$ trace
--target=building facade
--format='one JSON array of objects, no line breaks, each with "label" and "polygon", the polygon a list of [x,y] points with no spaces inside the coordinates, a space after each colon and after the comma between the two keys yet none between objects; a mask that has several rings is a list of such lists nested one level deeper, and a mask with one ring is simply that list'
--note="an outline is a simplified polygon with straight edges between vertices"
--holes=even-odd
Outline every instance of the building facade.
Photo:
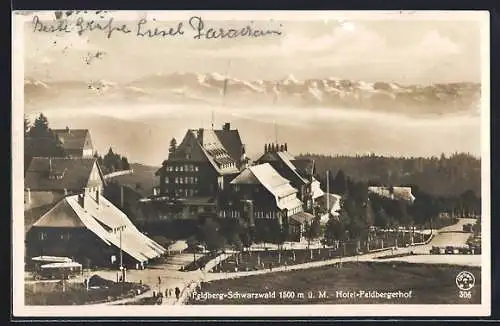
[{"label": "building facade", "polygon": [[54,129],[52,130],[56,135],[62,144],[62,146],[66,156],[72,158],[89,158],[93,156],[94,152],[94,148],[90,133],[88,129],[70,129],[68,126],[64,129]]},{"label": "building facade", "polygon": [[257,164],[269,163],[280,175],[289,180],[292,186],[298,190],[298,197],[304,204],[304,211],[313,212],[315,199],[323,195],[323,193],[319,186],[319,182],[314,177],[315,169],[313,160],[297,159],[288,152],[288,145],[286,144],[266,144],[264,148],[264,153],[260,158],[256,160]]},{"label": "building facade", "polygon": [[291,186],[290,181],[281,176],[269,163],[259,164],[248,167],[232,180],[230,190],[223,203],[220,204],[220,208],[218,215],[220,219],[241,219],[249,224],[249,226],[254,227],[257,238],[262,234],[264,238],[269,233],[273,233],[270,237],[275,239],[277,232],[284,232],[287,239],[300,237],[301,230],[293,227],[299,216],[306,216],[301,222],[311,222],[314,217],[310,214],[304,212],[303,208],[303,204],[297,196],[298,190]]},{"label": "building facade", "polygon": [[163,208],[160,208],[159,215],[170,216],[174,218],[194,218],[200,214],[210,214],[215,215],[217,211],[217,196],[227,188],[231,181],[246,165],[248,161],[245,154],[245,148],[241,141],[238,130],[230,128],[230,125],[226,123],[221,130],[203,129],[191,129],[187,131],[182,141],[163,163],[161,168],[155,173],[159,180],[158,194],[154,196],[156,202],[160,201],[164,203]]}]

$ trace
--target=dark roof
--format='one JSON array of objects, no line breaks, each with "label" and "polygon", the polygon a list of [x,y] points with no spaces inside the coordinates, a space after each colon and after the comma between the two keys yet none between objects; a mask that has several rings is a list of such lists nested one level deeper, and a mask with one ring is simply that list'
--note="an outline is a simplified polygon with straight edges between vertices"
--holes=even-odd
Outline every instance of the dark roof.
[{"label": "dark roof", "polygon": [[219,139],[221,143],[230,156],[236,161],[240,160],[243,153],[242,150],[243,145],[240,136],[239,131],[235,129],[236,130],[213,130]]},{"label": "dark roof", "polygon": [[71,129],[53,129],[52,131],[57,135],[61,142],[64,149],[69,150],[80,150],[84,148],[86,136],[90,134],[88,129]]},{"label": "dark roof", "polygon": [[236,165],[236,161],[232,158],[224,147],[214,131],[210,129],[202,129],[196,130],[190,129],[187,132],[181,143],[176,150],[174,157],[169,157],[168,161],[201,162],[208,161],[215,169],[219,174],[234,174],[238,172]]},{"label": "dark roof", "polygon": [[286,151],[268,151],[261,156],[256,162],[262,163],[269,162],[282,162],[288,169],[294,177],[296,179],[306,185],[309,181],[310,177],[307,172],[307,170],[312,168],[308,165],[312,163],[305,162],[304,160],[297,160],[293,155]]},{"label": "dark roof", "polygon": [[297,159],[292,161],[293,165],[296,167],[298,172],[305,178],[309,178],[314,175],[314,160],[308,159]]},{"label": "dark roof", "polygon": [[[74,190],[78,191],[84,188],[87,184],[93,167],[96,162],[96,158],[46,158],[35,157],[31,161],[29,166],[25,174],[25,187],[35,191],[39,191]],[[51,174],[62,176],[59,178],[50,178]],[[98,166],[98,168],[102,179],[102,174]]]}]

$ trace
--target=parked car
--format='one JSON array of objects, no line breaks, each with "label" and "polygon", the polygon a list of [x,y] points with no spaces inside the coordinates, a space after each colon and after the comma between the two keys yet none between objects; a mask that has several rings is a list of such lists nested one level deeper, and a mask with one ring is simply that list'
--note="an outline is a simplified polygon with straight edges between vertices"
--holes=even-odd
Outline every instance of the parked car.
[{"label": "parked car", "polygon": [[469,223],[464,225],[463,226],[463,232],[466,232],[471,233],[473,228],[472,226],[473,225]]},{"label": "parked car", "polygon": [[470,247],[461,247],[458,249],[458,253],[461,254],[471,254],[472,252]]},{"label": "parked car", "polygon": [[473,251],[474,254],[481,254],[481,247],[480,245],[478,246],[471,246],[471,252]]},{"label": "parked car", "polygon": [[454,247],[452,246],[447,246],[445,249],[445,254],[454,254]]},{"label": "parked car", "polygon": [[435,246],[433,246],[430,250],[430,254],[440,254],[440,248]]}]

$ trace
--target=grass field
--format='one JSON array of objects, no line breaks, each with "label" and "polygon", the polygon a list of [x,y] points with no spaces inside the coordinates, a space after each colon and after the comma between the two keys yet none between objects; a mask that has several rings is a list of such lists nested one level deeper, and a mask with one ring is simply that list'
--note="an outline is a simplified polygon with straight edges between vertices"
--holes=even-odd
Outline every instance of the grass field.
[{"label": "grass field", "polygon": [[[325,267],[295,271],[283,272],[218,281],[203,284],[198,294],[190,297],[188,304],[376,304],[479,304],[481,299],[481,281],[480,268],[445,265],[431,265],[400,263],[375,263],[362,262],[358,263],[345,263],[340,267]],[[411,291],[411,297],[405,298],[373,298],[359,297],[350,299],[341,297],[339,291],[355,293],[375,291],[379,293],[390,291]],[[475,285],[471,292],[471,299],[459,298],[459,290],[455,282],[456,277],[463,269],[473,273],[476,279]],[[256,293],[274,293],[274,297],[248,298],[236,297],[235,293]],[[225,294],[225,297],[219,297],[204,299],[204,294]],[[319,296],[324,293],[326,297]]]},{"label": "grass field", "polygon": [[34,284],[25,284],[25,305],[80,305],[114,301],[125,298],[134,297],[139,289],[142,293],[148,290],[148,286],[132,283],[123,283],[123,289],[122,284],[113,282],[106,288],[91,288],[87,291],[86,287],[80,283],[67,283],[64,293],[61,282],[41,282]]}]

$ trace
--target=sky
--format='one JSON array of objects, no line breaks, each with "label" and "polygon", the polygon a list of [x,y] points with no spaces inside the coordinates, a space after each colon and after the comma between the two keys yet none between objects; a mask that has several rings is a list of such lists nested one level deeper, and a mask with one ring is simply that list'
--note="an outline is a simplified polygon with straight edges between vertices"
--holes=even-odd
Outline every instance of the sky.
[{"label": "sky", "polygon": [[[154,28],[175,27],[182,20],[186,32],[182,37],[156,38],[143,38],[135,36],[135,29],[138,20],[125,22],[114,21],[114,27],[126,22],[133,32],[129,34],[115,33],[108,39],[103,31],[86,32],[81,37],[75,32],[61,34],[53,33],[33,32],[32,23],[27,23],[25,30],[25,76],[44,80],[90,80],[131,81],[153,74],[167,74],[175,72],[187,72],[202,73],[212,72],[227,73],[233,77],[245,79],[281,79],[291,74],[299,79],[332,77],[357,80],[397,82],[407,84],[425,84],[441,82],[479,82],[481,71],[479,22],[469,20],[406,20],[326,19],[305,21],[287,20],[258,20],[252,21],[232,20],[204,21],[206,27],[239,28],[249,25],[255,28],[280,30],[281,34],[254,39],[244,38],[217,40],[195,40],[188,24],[189,14],[183,19],[155,21],[151,15],[147,17],[148,21],[144,26]],[[104,55],[88,65],[85,58],[102,50]]]}]

